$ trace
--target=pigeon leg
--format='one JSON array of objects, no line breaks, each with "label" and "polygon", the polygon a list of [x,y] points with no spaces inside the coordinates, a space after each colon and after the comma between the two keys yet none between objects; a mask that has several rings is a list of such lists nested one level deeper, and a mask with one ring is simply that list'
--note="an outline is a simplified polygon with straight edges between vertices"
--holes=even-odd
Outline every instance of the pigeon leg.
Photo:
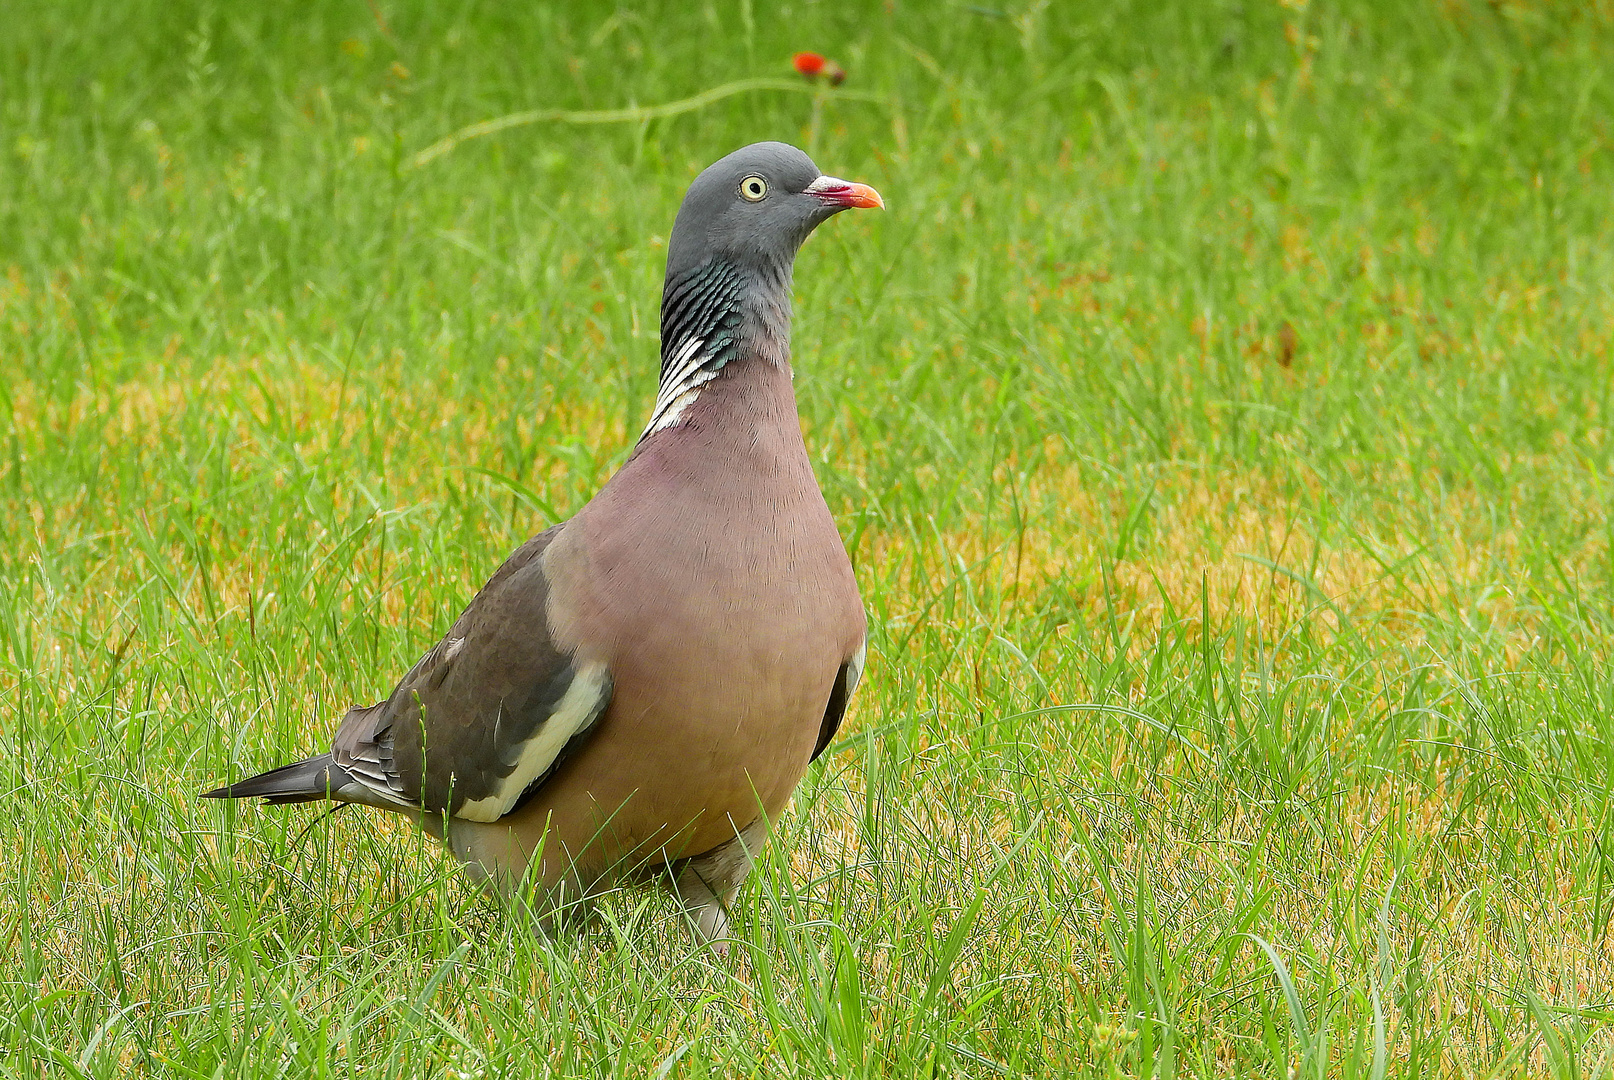
[{"label": "pigeon leg", "polygon": [[765,816],[761,816],[737,832],[734,838],[702,854],[683,861],[671,881],[671,887],[702,943],[712,943],[719,953],[727,951],[721,940],[730,936],[731,924],[729,909],[753,866],[755,854],[766,839],[769,827]]}]

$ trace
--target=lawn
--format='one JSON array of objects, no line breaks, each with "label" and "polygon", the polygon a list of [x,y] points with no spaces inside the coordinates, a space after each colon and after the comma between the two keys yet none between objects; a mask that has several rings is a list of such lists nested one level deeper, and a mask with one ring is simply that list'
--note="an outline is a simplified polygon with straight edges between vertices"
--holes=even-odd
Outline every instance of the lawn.
[{"label": "lawn", "polygon": [[[962,1076],[1614,1077],[1614,557],[1610,347],[1614,324],[1614,7],[1518,0],[1046,0],[568,4],[8,2],[0,46],[0,1077]],[[611,896],[596,927],[548,944],[401,823],[359,808],[335,815],[198,801],[203,788],[321,749],[345,707],[381,698],[513,546],[579,507],[627,455],[654,398],[660,279],[673,212],[696,171],[740,143],[796,141],[828,172],[878,186],[890,211],[839,217],[810,240],[797,266],[795,353],[803,428],[869,606],[869,669],[839,740],[811,771],[736,916],[740,943],[724,959],[698,947],[661,895]],[[789,69],[796,49],[822,50],[851,73],[840,91],[807,87]],[[643,110],[752,78],[765,83],[669,116]],[[533,109],[532,121],[442,144],[469,125]]]}]

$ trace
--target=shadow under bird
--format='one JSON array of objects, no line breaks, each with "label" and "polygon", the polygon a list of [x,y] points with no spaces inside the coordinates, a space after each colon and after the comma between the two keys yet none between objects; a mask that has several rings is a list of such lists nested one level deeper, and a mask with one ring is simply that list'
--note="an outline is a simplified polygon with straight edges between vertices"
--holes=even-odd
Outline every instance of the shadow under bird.
[{"label": "shadow under bird", "polygon": [[803,151],[772,142],[745,146],[705,169],[689,187],[671,233],[661,312],[661,376],[649,423],[628,461],[575,516],[542,532],[515,551],[383,702],[347,712],[328,752],[206,793],[211,798],[264,797],[271,805],[331,799],[408,814],[448,845],[473,874],[509,890],[528,881],[547,915],[619,882],[658,879],[670,885],[706,941],[728,935],[728,908],[803,773],[835,735],[865,662],[865,617],[849,559],[811,468],[799,425],[790,366],[791,286],[794,257],[812,229],[842,210],[884,206],[874,188],[822,175]]}]

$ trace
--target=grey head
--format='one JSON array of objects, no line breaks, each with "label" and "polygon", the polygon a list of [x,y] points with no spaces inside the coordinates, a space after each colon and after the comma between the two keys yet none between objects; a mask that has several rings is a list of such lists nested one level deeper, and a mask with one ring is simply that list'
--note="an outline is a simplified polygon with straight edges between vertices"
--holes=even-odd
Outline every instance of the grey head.
[{"label": "grey head", "polygon": [[738,149],[708,167],[694,180],[682,203],[670,238],[667,269],[669,280],[716,258],[753,270],[771,272],[782,265],[787,271],[802,243],[818,224],[848,208],[884,207],[879,195],[870,187],[824,176],[804,151],[781,142],[760,142]]},{"label": "grey head", "polygon": [[883,200],[873,188],[823,175],[803,151],[781,142],[762,142],[740,148],[707,168],[693,182],[682,203],[671,234],[661,316],[662,376],[656,404],[646,435],[674,423],[692,394],[736,359],[748,355],[778,364],[788,362],[792,265],[799,248],[815,227],[848,208],[883,208]]}]

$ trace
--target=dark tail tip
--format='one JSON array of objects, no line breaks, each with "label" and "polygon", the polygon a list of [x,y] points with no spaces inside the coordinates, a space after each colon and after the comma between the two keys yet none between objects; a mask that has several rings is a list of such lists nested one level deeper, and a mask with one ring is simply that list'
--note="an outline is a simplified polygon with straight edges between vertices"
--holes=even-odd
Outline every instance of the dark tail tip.
[{"label": "dark tail tip", "polygon": [[325,754],[278,768],[201,794],[200,798],[231,799],[262,797],[272,804],[296,803],[328,799],[331,789],[343,785],[331,755]]}]

